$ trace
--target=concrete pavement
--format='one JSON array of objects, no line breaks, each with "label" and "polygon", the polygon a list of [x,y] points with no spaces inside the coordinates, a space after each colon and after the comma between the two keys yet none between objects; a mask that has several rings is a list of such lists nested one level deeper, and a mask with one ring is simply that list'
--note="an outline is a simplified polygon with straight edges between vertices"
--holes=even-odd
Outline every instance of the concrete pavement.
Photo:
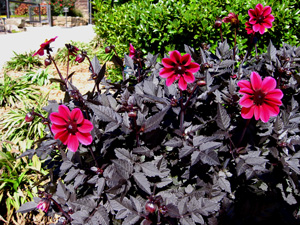
[{"label": "concrete pavement", "polygon": [[18,33],[9,33],[0,35],[0,69],[11,57],[15,56],[13,52],[19,53],[17,54],[28,52],[31,50],[37,51],[42,43],[46,40],[58,36],[58,38],[49,46],[53,47],[54,54],[57,50],[57,49],[63,47],[67,42],[68,44],[71,40],[74,41],[89,42],[96,36],[92,25],[85,26],[81,26],[69,28],[61,27],[52,27],[48,26],[38,27],[28,27],[27,31]]}]

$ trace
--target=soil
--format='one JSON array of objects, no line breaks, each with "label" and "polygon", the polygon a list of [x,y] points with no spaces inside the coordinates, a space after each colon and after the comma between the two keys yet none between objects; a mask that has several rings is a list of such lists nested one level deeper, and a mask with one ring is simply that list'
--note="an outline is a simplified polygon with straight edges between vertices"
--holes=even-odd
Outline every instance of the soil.
[{"label": "soil", "polygon": [[[75,72],[71,79],[73,85],[78,89],[79,89],[80,93],[84,94],[88,91],[93,89],[94,85],[94,80],[91,80],[91,74],[89,71],[89,65],[84,62],[77,65],[72,65],[69,70],[69,74],[75,71]],[[58,102],[62,101],[64,97],[64,92],[59,89],[58,83],[52,83],[47,85],[41,86],[33,86],[41,90],[42,93],[45,94],[49,92],[49,100],[55,100]],[[0,81],[3,81],[4,73],[5,73],[12,78],[17,78],[22,76],[27,73],[23,71],[5,71],[3,68],[0,72]],[[8,111],[14,108],[22,107],[22,103],[18,103],[14,106],[10,107],[0,107],[0,115],[4,115]],[[53,78],[60,78],[53,64],[48,67],[49,74],[51,74]],[[57,66],[61,72],[62,76],[65,77],[67,72],[67,66],[62,64]]]}]

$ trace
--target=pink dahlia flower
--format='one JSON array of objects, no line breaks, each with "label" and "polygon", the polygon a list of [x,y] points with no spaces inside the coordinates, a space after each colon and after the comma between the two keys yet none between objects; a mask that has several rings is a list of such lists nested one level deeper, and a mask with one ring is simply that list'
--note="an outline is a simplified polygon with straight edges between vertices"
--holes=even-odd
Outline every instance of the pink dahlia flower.
[{"label": "pink dahlia flower", "polygon": [[179,80],[179,88],[182,90],[186,90],[187,86],[187,83],[193,83],[195,80],[193,73],[196,73],[200,68],[199,64],[195,63],[196,62],[191,62],[191,56],[188,54],[181,56],[180,52],[176,50],[169,52],[171,58],[164,58],[162,59],[162,63],[164,67],[160,70],[159,75],[164,78],[167,78],[166,83],[167,86],[170,86],[175,80]]},{"label": "pink dahlia flower", "polygon": [[136,52],[136,51],[132,44],[130,42],[129,53],[129,57],[133,58],[135,56]]},{"label": "pink dahlia flower", "polygon": [[274,17],[271,13],[272,9],[270,6],[265,6],[264,8],[262,4],[257,4],[255,8],[256,9],[249,9],[248,11],[249,17],[250,15],[249,23],[253,25],[253,30],[256,32],[260,31],[259,32],[260,34],[264,34],[266,28],[271,28],[272,26],[272,22],[274,21]]},{"label": "pink dahlia flower", "polygon": [[50,119],[52,123],[51,130],[55,134],[54,138],[60,140],[63,144],[68,146],[69,150],[76,152],[79,146],[79,142],[85,145],[88,145],[92,143],[92,137],[89,132],[94,128],[91,122],[83,117],[82,111],[78,108],[73,109],[72,112],[64,105],[59,105],[58,112],[54,112],[50,114]]},{"label": "pink dahlia flower", "polygon": [[44,50],[50,50],[50,43],[54,42],[55,40],[58,36],[55,37],[50,39],[51,40],[46,40],[45,42],[40,45],[40,49],[32,55],[34,56],[37,55],[37,54],[41,56],[45,55],[44,54]]},{"label": "pink dahlia flower", "polygon": [[229,13],[228,16],[223,19],[223,22],[226,23],[231,23],[233,25],[237,25],[239,24],[238,15],[234,13]]},{"label": "pink dahlia flower", "polygon": [[247,28],[245,28],[247,32],[247,34],[254,34],[255,32],[253,29],[253,25],[248,22],[245,23],[246,27]]},{"label": "pink dahlia flower", "polygon": [[48,212],[50,206],[50,202],[51,203],[49,199],[45,198],[43,198],[43,200],[42,198],[36,207],[38,209],[40,209],[46,213]]},{"label": "pink dahlia flower", "polygon": [[240,88],[239,94],[240,93],[244,95],[239,102],[242,107],[241,114],[244,119],[250,119],[254,116],[256,120],[261,119],[264,123],[268,122],[269,118],[272,116],[277,116],[279,113],[279,106],[282,105],[281,98],[283,97],[283,93],[280,89],[276,89],[276,80],[271,77],[266,77],[263,81],[261,77],[257,72],[252,72],[250,77],[250,81],[242,80],[237,83]]}]

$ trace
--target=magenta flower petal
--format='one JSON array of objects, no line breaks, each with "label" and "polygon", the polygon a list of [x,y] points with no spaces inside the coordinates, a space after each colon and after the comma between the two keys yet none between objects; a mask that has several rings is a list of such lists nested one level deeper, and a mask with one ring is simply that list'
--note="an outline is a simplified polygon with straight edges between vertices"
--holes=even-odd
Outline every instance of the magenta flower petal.
[{"label": "magenta flower petal", "polygon": [[175,75],[175,72],[173,68],[162,68],[159,73],[160,76],[164,78],[167,78],[171,76]]},{"label": "magenta flower petal", "polygon": [[281,90],[279,89],[275,89],[273,90],[268,92],[268,95],[265,97],[268,99],[281,99],[283,96],[283,94]]},{"label": "magenta flower petal", "polygon": [[182,77],[180,77],[178,84],[180,89],[182,90],[186,90],[187,86],[187,84],[186,80]]},{"label": "magenta flower petal", "polygon": [[243,95],[239,102],[242,107],[241,114],[243,118],[248,119],[252,118],[254,116],[256,120],[260,119],[264,122],[268,122],[271,116],[277,116],[279,113],[279,108],[278,106],[282,105],[281,98],[283,97],[283,93],[280,89],[276,89],[276,80],[271,77],[266,77],[263,81],[258,73],[252,72],[250,76],[250,82],[242,81],[238,82],[238,86],[242,88],[238,91]]},{"label": "magenta flower petal", "polygon": [[163,66],[166,68],[173,68],[175,63],[170,59],[168,58],[163,58],[162,61]]},{"label": "magenta flower petal", "polygon": [[[268,122],[268,121],[270,118],[270,113],[269,108],[265,107],[264,106],[265,110],[261,110],[260,113],[260,118],[264,123]],[[262,105],[261,108],[263,107]]]},{"label": "magenta flower petal", "polygon": [[59,133],[60,132],[64,132],[66,129],[65,125],[58,125],[53,123],[51,127],[51,131],[55,134]]},{"label": "magenta flower petal", "polygon": [[244,119],[251,119],[253,117],[254,111],[254,107],[247,108],[243,107],[241,111],[241,114]]},{"label": "magenta flower petal", "polygon": [[79,146],[79,142],[83,144],[92,143],[92,137],[89,132],[93,129],[93,124],[88,120],[83,117],[82,111],[78,108],[76,108],[70,112],[69,108],[64,105],[59,105],[58,112],[54,112],[50,114],[50,119],[52,123],[51,130],[55,134],[54,138],[60,140],[63,144],[68,146],[71,151],[76,152]]},{"label": "magenta flower petal", "polygon": [[172,51],[168,54],[170,54],[170,58],[173,62],[179,64],[177,63],[181,63],[181,55],[179,51],[175,50],[173,51]]},{"label": "magenta flower petal", "polygon": [[87,133],[82,133],[78,132],[77,131],[76,136],[80,143],[85,144],[83,145],[88,145],[92,143],[93,140],[91,134]]},{"label": "magenta flower petal", "polygon": [[260,88],[262,84],[262,80],[258,73],[254,72],[252,72],[250,76],[250,77],[252,88],[252,89],[256,90],[254,89],[258,89]]},{"label": "magenta flower petal", "polygon": [[135,56],[136,52],[136,51],[132,44],[130,42],[129,53],[129,57],[133,58]]},{"label": "magenta flower petal", "polygon": [[261,87],[263,92],[268,92],[275,89],[276,87],[276,82],[274,78],[270,77],[266,77],[266,79],[265,77],[261,85]]},{"label": "magenta flower petal", "polygon": [[244,88],[240,89],[239,93],[244,94],[250,95],[254,93],[253,89],[251,88]]},{"label": "magenta flower petal", "polygon": [[82,133],[88,133],[93,130],[93,124],[88,120],[84,119],[84,121],[79,125],[81,126],[77,126],[78,131]]},{"label": "magenta flower petal", "polygon": [[187,70],[192,73],[197,73],[195,72],[199,71],[200,67],[200,65],[196,63],[193,62],[191,63],[187,66]]},{"label": "magenta flower petal", "polygon": [[272,8],[270,6],[266,6],[265,8],[264,6],[263,12],[263,16],[265,16],[265,17],[269,15],[270,13],[271,15]]},{"label": "magenta flower petal", "polygon": [[272,27],[272,22],[274,21],[274,17],[271,13],[272,10],[270,6],[265,6],[264,8],[262,4],[257,4],[255,8],[256,9],[252,9],[248,10],[248,15],[250,16],[249,23],[248,25],[246,22],[246,29],[248,34],[251,34],[250,25],[254,25],[253,26],[252,28],[254,32],[259,32],[260,34],[264,34],[265,30]]},{"label": "magenta flower petal", "polygon": [[181,64],[184,66],[190,66],[191,62],[191,56],[188,54],[186,54],[182,56],[181,59]]},{"label": "magenta flower petal", "polygon": [[238,82],[237,85],[241,88],[247,88],[251,89],[251,83],[249,81],[245,80],[242,80]]},{"label": "magenta flower petal", "polygon": [[265,111],[268,111],[270,115],[271,116],[275,116],[279,114],[279,107],[275,105],[262,104],[264,105],[262,106],[268,110]]},{"label": "magenta flower petal", "polygon": [[44,50],[50,50],[50,43],[54,42],[55,40],[58,36],[55,37],[50,39],[51,40],[46,40],[45,42],[40,45],[40,49],[31,56],[33,56],[37,55],[37,54],[41,56],[45,55],[44,54]]},{"label": "magenta flower petal", "polygon": [[162,63],[164,67],[160,70],[159,75],[163,78],[167,78],[166,83],[167,86],[170,86],[175,80],[179,80],[178,85],[181,90],[185,90],[187,87],[187,83],[193,83],[195,80],[193,73],[195,73],[200,69],[200,65],[194,62],[191,62],[191,56],[188,54],[181,56],[180,52],[176,50],[173,51],[169,53],[170,57],[171,58],[164,58],[162,59]]},{"label": "magenta flower petal", "polygon": [[71,152],[76,152],[79,146],[79,142],[77,137],[76,135],[72,135],[72,133],[69,137],[67,145],[69,150],[73,151]]},{"label": "magenta flower petal", "polygon": [[76,121],[77,124],[81,124],[84,120],[84,119],[83,115],[80,109],[79,108],[75,108],[71,113],[70,117],[72,121],[73,120]]},{"label": "magenta flower petal", "polygon": [[246,95],[242,97],[239,102],[241,106],[242,105],[244,107],[248,108],[252,106],[253,106],[254,103],[250,96]]},{"label": "magenta flower petal", "polygon": [[65,146],[68,141],[69,135],[69,134],[67,130],[63,130],[65,131],[62,131],[58,133],[54,136],[55,139],[59,139]]},{"label": "magenta flower petal", "polygon": [[61,116],[62,115],[56,112],[54,112],[50,114],[50,117],[49,117],[52,123],[59,125],[66,123],[66,120]]},{"label": "magenta flower petal", "polygon": [[174,76],[172,76],[168,77],[166,81],[166,85],[168,86],[172,85],[176,78],[175,74]]},{"label": "magenta flower petal", "polygon": [[192,83],[196,80],[195,79],[194,75],[190,72],[187,71],[184,75],[183,73],[183,76],[184,80],[188,83]]}]

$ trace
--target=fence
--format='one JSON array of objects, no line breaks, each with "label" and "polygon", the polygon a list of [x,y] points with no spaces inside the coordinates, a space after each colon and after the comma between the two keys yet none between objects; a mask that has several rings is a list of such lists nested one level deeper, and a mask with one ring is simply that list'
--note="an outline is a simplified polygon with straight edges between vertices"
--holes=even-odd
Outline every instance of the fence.
[{"label": "fence", "polygon": [[13,0],[6,0],[6,12],[7,18],[9,18],[13,15],[23,16],[29,18],[25,21],[31,23],[42,23],[40,22],[52,24],[51,23],[51,9],[50,5],[35,3],[37,2],[24,2]]}]

